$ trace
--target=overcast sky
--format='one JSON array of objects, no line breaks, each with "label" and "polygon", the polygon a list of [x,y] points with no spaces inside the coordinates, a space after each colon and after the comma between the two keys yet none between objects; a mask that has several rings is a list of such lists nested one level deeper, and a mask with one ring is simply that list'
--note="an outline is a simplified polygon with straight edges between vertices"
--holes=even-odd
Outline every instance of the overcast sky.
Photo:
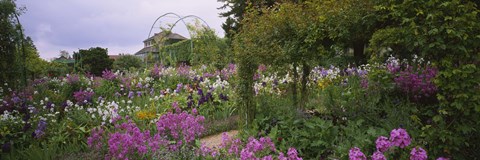
[{"label": "overcast sky", "polygon": [[[133,54],[143,47],[143,41],[147,38],[151,27],[156,18],[168,12],[173,12],[182,16],[191,15],[195,15],[200,17],[208,23],[210,27],[214,29],[220,37],[224,37],[224,32],[221,28],[221,24],[224,22],[225,18],[220,18],[218,8],[223,4],[215,0],[17,0],[17,5],[26,7],[27,11],[19,18],[25,30],[27,36],[32,37],[41,57],[48,60],[54,57],[58,57],[60,50],[66,50],[72,54],[79,49],[86,49],[99,46],[108,49],[110,55],[125,53]],[[161,19],[161,22],[156,24],[157,29],[153,32],[159,32],[158,27],[177,21],[172,15]],[[181,24],[172,30],[186,37],[189,37],[186,27]],[[194,19],[187,19],[186,22],[194,23]]]}]

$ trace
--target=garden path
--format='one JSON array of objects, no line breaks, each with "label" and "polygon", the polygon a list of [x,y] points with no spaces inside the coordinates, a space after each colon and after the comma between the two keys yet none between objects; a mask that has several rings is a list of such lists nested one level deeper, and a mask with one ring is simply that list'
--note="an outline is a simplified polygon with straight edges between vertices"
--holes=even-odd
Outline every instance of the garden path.
[{"label": "garden path", "polygon": [[[222,136],[223,132],[218,134],[217,134],[202,138],[200,141],[203,143],[205,143],[206,146],[210,148],[217,147],[222,143]],[[229,137],[234,137],[238,134],[238,130],[229,130],[231,131],[227,131],[227,133]]]}]

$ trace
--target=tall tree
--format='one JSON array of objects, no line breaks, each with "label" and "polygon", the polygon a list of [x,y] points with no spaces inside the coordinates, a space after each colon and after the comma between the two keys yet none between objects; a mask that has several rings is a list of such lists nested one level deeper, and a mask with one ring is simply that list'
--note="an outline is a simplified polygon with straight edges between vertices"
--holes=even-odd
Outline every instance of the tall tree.
[{"label": "tall tree", "polygon": [[61,50],[59,56],[61,57],[70,58],[71,57],[69,52],[65,50]]},{"label": "tall tree", "polygon": [[25,39],[20,35],[21,27],[19,23],[18,25],[17,17],[22,11],[22,9],[18,9],[14,1],[12,0],[0,0],[0,83],[11,83],[12,86],[15,81],[25,74],[21,74],[25,65],[23,61],[21,61],[21,46],[22,38],[25,42]]},{"label": "tall tree", "polygon": [[[223,9],[228,11],[221,13],[220,12],[220,16],[225,17],[227,18],[225,22],[222,24],[222,28],[224,29],[226,37],[231,39],[239,30],[241,27],[241,23],[248,8],[253,8],[259,10],[263,8],[267,8],[271,7],[277,3],[284,2],[288,0],[256,0],[252,1],[248,0],[218,0],[218,2],[221,2],[225,4],[218,9]],[[289,0],[292,1],[299,1],[297,0]]]},{"label": "tall tree", "polygon": [[74,53],[74,58],[79,61],[79,62],[76,67],[83,71],[88,72],[89,72],[95,75],[100,76],[105,69],[111,69],[112,67],[113,61],[109,58],[107,49],[99,47],[93,47],[89,49],[81,49],[77,52]]}]

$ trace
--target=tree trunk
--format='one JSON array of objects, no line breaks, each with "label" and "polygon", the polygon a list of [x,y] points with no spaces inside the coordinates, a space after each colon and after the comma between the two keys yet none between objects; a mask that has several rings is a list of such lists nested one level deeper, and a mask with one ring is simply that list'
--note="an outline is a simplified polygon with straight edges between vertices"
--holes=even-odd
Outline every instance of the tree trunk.
[{"label": "tree trunk", "polygon": [[307,100],[308,93],[307,90],[307,85],[308,79],[310,72],[310,66],[305,62],[303,62],[303,64],[302,68],[303,68],[302,74],[302,78],[301,99],[300,106],[302,109],[305,108],[305,103]]},{"label": "tree trunk", "polygon": [[238,102],[240,109],[240,128],[249,128],[255,118],[256,106],[255,108],[254,97],[254,90],[253,88],[254,84],[253,79],[256,67],[257,66],[253,64],[247,60],[242,60],[239,64],[239,73],[238,71],[239,78],[238,91],[239,95]]},{"label": "tree trunk", "polygon": [[297,109],[298,107],[298,102],[297,91],[297,87],[299,76],[297,69],[298,64],[295,61],[293,64],[293,76],[292,93],[293,104]]},{"label": "tree trunk", "polygon": [[362,41],[357,41],[353,44],[354,50],[354,55],[355,61],[358,66],[362,64],[366,63],[366,58],[364,53],[365,47],[365,43]]}]

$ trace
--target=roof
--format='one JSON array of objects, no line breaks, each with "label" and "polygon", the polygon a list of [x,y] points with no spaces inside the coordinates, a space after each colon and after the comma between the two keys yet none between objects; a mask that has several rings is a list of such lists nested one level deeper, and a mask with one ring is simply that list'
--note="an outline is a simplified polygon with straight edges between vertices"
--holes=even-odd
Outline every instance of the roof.
[{"label": "roof", "polygon": [[158,51],[158,47],[152,46],[148,46],[150,47],[145,47],[143,48],[139,51],[134,54],[137,55],[148,53],[150,52],[154,53],[157,53]]},{"label": "roof", "polygon": [[[173,33],[168,34],[167,38],[169,39],[180,40],[184,40],[188,39],[179,34],[175,33],[171,32]],[[168,33],[165,31],[163,31],[159,33],[155,33],[152,37],[150,37],[147,39],[142,42],[144,42],[149,41],[156,37],[164,37],[165,33],[166,34]]]}]

